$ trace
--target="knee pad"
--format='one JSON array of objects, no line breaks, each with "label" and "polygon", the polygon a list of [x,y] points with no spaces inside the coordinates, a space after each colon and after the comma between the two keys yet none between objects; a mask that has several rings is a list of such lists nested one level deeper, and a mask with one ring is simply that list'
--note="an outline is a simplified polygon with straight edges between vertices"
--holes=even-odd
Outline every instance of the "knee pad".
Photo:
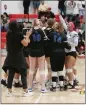
[{"label": "knee pad", "polygon": [[74,71],[71,69],[66,69],[66,73],[72,73]]},{"label": "knee pad", "polygon": [[52,77],[57,77],[57,72],[52,71]]},{"label": "knee pad", "polygon": [[58,76],[64,76],[64,71],[58,71],[57,74],[58,72]]}]

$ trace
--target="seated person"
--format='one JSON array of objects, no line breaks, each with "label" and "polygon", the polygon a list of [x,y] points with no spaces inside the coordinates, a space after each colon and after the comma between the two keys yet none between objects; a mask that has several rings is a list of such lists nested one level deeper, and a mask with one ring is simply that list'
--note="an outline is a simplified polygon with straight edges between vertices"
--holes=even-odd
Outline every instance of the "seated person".
[{"label": "seated person", "polygon": [[8,31],[8,25],[10,21],[9,18],[8,14],[4,12],[2,16],[1,17],[1,31]]}]

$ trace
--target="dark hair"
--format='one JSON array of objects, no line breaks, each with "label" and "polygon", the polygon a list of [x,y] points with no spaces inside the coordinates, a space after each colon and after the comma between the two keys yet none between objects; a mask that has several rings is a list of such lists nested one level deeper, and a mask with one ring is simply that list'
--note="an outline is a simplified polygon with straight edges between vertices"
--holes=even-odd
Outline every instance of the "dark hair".
[{"label": "dark hair", "polygon": [[22,33],[23,27],[24,29],[24,24],[23,23],[19,23],[19,29]]},{"label": "dark hair", "polygon": [[5,15],[7,17],[9,17],[9,15],[5,12],[2,14]]},{"label": "dark hair", "polygon": [[19,26],[18,22],[14,21],[13,21],[9,23],[9,30],[11,30],[13,32],[19,31]]}]

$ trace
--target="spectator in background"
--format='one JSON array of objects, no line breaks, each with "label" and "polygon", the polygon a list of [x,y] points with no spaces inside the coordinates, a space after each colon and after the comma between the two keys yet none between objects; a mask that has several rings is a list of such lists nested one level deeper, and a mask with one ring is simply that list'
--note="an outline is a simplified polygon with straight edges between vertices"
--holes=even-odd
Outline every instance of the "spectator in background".
[{"label": "spectator in background", "polygon": [[24,13],[25,14],[29,14],[29,12],[30,0],[23,0]]},{"label": "spectator in background", "polygon": [[38,9],[40,4],[40,0],[33,0],[33,5],[34,11],[33,12],[34,14],[38,13]]},{"label": "spectator in background", "polygon": [[76,28],[80,28],[80,18],[78,13],[77,15],[73,16],[72,20],[75,25]]},{"label": "spectator in background", "polygon": [[1,27],[1,31],[8,31],[8,25],[10,21],[9,18],[8,14],[4,12],[2,16],[1,17],[1,22],[2,20]]},{"label": "spectator in background", "polygon": [[76,15],[78,14],[79,16],[79,13],[80,1],[76,0],[78,1],[74,1],[76,5],[75,5],[74,9],[73,14]]},{"label": "spectator in background", "polygon": [[83,17],[81,24],[81,28],[84,33],[85,30],[85,19]]},{"label": "spectator in background", "polygon": [[6,3],[4,6],[4,12],[8,14],[9,14]]},{"label": "spectator in background", "polygon": [[65,14],[66,10],[65,5],[64,4],[66,0],[59,0],[58,7],[60,9],[61,13],[62,16],[64,14],[65,16],[66,12]]},{"label": "spectator in background", "polygon": [[25,13],[24,18],[27,18],[29,23],[31,23],[29,20],[29,14],[28,16],[29,12],[29,9],[31,0],[23,0],[24,13],[24,15]]},{"label": "spectator in background", "polygon": [[81,1],[80,0],[79,7],[79,14],[80,16],[85,15],[85,0]]},{"label": "spectator in background", "polygon": [[67,0],[69,1],[65,1],[66,13],[66,14],[69,18],[69,16],[72,18],[74,11],[75,5],[76,7],[76,2],[73,0]]}]

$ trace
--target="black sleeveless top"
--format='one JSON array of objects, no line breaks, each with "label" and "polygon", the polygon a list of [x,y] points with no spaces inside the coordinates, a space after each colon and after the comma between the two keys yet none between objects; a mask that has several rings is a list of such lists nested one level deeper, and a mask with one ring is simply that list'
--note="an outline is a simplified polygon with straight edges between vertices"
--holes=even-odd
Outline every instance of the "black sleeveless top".
[{"label": "black sleeveless top", "polygon": [[13,33],[9,31],[6,36],[6,44],[7,54],[6,58],[4,62],[4,64],[2,68],[2,69],[6,71],[8,69],[9,71],[9,68],[13,68],[17,71],[15,72],[19,72],[19,70],[23,69],[27,69],[27,66],[25,58],[23,52],[23,44],[22,46],[21,42],[24,38],[22,33],[18,32],[19,33]]}]

